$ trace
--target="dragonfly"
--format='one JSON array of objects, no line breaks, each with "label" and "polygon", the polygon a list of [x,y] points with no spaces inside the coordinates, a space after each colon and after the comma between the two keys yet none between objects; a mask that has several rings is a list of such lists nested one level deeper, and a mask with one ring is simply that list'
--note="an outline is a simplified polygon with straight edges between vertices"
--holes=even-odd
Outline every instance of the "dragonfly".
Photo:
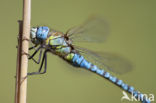
[{"label": "dragonfly", "polygon": [[[108,80],[119,87],[133,95],[135,98],[139,99],[144,103],[150,103],[150,102],[143,94],[136,90],[135,90],[133,86],[130,86],[121,80],[111,74],[109,71],[119,74],[122,74],[128,72],[132,70],[131,65],[128,60],[122,57],[115,54],[98,52],[97,53],[92,51],[85,48],[80,47],[74,44],[74,43],[78,41],[78,42],[101,43],[105,41],[109,33],[109,29],[108,24],[106,21],[101,18],[96,17],[92,17],[86,21],[82,24],[78,26],[71,28],[65,33],[48,28],[50,27],[44,26],[32,27],[30,33],[30,40],[33,45],[33,46],[28,49],[31,50],[35,50],[28,58],[33,60],[35,63],[40,64],[39,71],[35,72],[28,73],[28,75],[45,74],[47,69],[47,53],[49,52],[60,57],[74,67],[84,68],[85,69],[95,73],[100,76],[107,79]],[[37,61],[34,57],[39,51],[39,56]]]}]

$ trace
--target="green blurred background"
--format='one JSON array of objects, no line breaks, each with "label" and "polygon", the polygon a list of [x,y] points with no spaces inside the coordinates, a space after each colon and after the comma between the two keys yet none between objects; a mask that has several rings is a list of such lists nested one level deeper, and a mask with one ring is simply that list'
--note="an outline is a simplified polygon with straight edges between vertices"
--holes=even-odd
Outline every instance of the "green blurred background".
[{"label": "green blurred background", "polygon": [[[96,14],[100,15],[106,19],[110,26],[110,35],[106,43],[100,44],[90,44],[89,49],[93,50],[104,51],[117,53],[122,55],[130,60],[134,65],[134,70],[126,74],[122,75],[116,75],[127,83],[134,86],[139,91],[149,94],[149,93],[156,94],[156,83],[154,78],[156,78],[156,46],[155,48],[156,42],[156,1],[154,0],[75,0],[32,0],[32,16],[31,23],[33,26],[40,25],[47,25],[64,32],[69,28],[75,25],[80,24],[85,20],[92,14]],[[65,63],[57,57],[50,54],[48,54],[48,72],[44,75],[33,76],[28,79],[28,103],[120,103],[122,95],[122,90],[108,81],[92,73],[86,71],[82,69],[78,69],[68,68],[71,66],[63,65]],[[0,58],[0,64],[1,68],[0,75],[0,79],[1,83],[0,88],[0,103],[14,103],[15,85],[16,57],[17,52],[16,50],[18,29],[18,25],[17,20],[22,19],[22,0],[0,0],[0,10],[1,14],[0,19],[0,28],[1,26],[0,35],[1,35],[0,40],[1,49]],[[34,63],[30,62],[29,65],[29,71],[35,71],[39,68]],[[121,103],[127,103],[126,99],[125,101]]]}]

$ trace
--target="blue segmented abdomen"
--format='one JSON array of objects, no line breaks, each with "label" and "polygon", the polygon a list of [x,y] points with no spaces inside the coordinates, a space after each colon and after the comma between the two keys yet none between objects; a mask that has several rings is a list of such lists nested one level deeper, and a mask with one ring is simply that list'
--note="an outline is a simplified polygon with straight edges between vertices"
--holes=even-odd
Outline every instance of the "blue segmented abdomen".
[{"label": "blue segmented abdomen", "polygon": [[72,58],[72,62],[74,66],[83,67],[81,68],[86,68],[86,69],[96,73],[97,74],[107,79],[123,89],[124,90],[132,94],[133,92],[133,96],[137,98],[138,100],[138,97],[141,102],[142,100],[142,103],[149,103],[151,102],[147,99],[146,98],[143,94],[135,90],[133,86],[130,86],[125,83],[121,80],[117,78],[116,77],[111,75],[110,73],[103,70],[104,69],[100,69],[95,65],[94,65],[86,60],[84,57],[78,54],[74,54],[74,57]]}]

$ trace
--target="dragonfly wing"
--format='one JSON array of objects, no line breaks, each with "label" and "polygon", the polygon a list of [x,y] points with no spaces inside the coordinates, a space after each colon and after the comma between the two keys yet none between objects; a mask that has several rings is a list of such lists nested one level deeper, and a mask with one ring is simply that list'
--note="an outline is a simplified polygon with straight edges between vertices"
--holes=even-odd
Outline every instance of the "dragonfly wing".
[{"label": "dragonfly wing", "polygon": [[92,17],[90,18],[85,22],[81,25],[80,26],[76,26],[70,29],[66,32],[66,34],[69,38],[73,40],[73,42],[79,41],[86,42],[102,42],[107,38],[109,31],[109,27],[107,22],[101,18],[99,17]]},{"label": "dragonfly wing", "polygon": [[117,54],[104,52],[94,52],[83,48],[75,47],[77,48],[76,51],[77,49],[80,53],[82,55],[90,62],[102,69],[106,69],[117,74],[123,74],[131,71],[133,66],[132,67],[132,63],[127,59]]}]

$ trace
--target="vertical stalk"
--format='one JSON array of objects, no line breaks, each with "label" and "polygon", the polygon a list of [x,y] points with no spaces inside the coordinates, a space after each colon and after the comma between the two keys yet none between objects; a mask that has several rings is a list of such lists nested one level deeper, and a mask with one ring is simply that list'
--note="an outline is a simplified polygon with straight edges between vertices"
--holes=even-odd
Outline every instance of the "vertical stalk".
[{"label": "vertical stalk", "polygon": [[[16,103],[26,103],[27,91],[27,80],[26,76],[27,76],[28,63],[28,59],[27,55],[24,54],[28,53],[29,43],[28,38],[29,40],[30,30],[30,26],[31,10],[31,0],[23,0],[23,24],[22,28],[20,24],[19,37],[18,49],[17,60],[16,81],[15,102]],[[23,35],[20,35],[21,34]]]},{"label": "vertical stalk", "polygon": [[[28,53],[29,43],[29,41],[25,40],[28,39],[29,39],[30,35],[30,23],[31,7],[31,0],[23,0],[23,28],[22,32],[23,30],[22,37],[22,52],[27,53]],[[28,58],[27,55],[21,55],[21,74],[20,79],[21,77],[20,82],[20,88],[19,103],[26,103],[27,87],[27,78],[25,78],[27,75],[28,62]],[[25,37],[26,39],[24,39]]]}]

